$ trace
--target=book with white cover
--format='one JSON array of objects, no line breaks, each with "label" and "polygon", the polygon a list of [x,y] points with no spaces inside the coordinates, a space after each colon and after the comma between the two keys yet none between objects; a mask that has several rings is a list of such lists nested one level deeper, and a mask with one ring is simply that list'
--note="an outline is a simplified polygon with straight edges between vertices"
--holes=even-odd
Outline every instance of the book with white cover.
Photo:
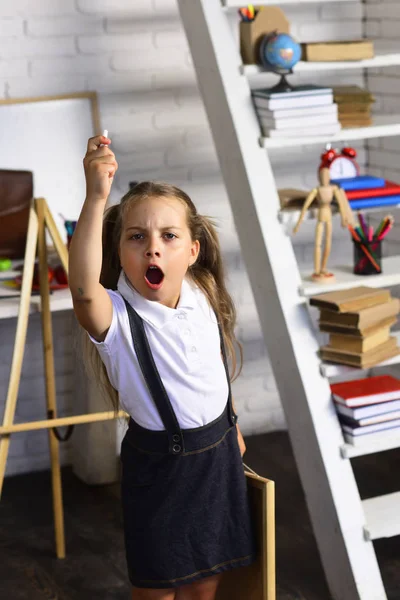
[{"label": "book with white cover", "polygon": [[324,94],[313,96],[303,96],[295,98],[291,97],[275,98],[269,98],[253,97],[254,104],[258,108],[265,108],[271,110],[277,110],[303,107],[324,106],[333,104],[333,93]]},{"label": "book with white cover", "polygon": [[337,133],[342,129],[340,123],[336,123],[326,126],[317,126],[301,127],[293,128],[286,130],[279,130],[269,129],[262,127],[262,132],[264,136],[269,137],[296,137],[319,136],[323,137],[335,135]]},{"label": "book with white cover", "polygon": [[265,117],[259,115],[260,123],[264,129],[278,129],[285,130],[291,128],[304,128],[317,125],[323,125],[324,129],[328,129],[330,125],[340,124],[336,114],[330,115],[317,115],[304,117],[277,119],[263,118]]},{"label": "book with white cover", "polygon": [[320,115],[338,115],[338,105],[335,103],[324,105],[320,105],[309,107],[305,107],[282,109],[272,110],[262,107],[257,107],[257,115],[261,118],[272,118],[277,120],[284,119],[293,119],[299,117],[306,117]]},{"label": "book with white cover", "polygon": [[384,402],[377,404],[369,404],[369,405],[352,408],[336,402],[336,409],[338,413],[355,420],[372,417],[376,417],[390,413],[400,411],[400,399]]}]

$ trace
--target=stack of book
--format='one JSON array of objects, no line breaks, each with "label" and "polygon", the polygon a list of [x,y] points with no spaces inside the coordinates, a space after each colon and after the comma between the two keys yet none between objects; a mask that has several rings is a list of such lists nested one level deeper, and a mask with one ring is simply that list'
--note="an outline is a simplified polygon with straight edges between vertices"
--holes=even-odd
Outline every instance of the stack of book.
[{"label": "stack of book", "polygon": [[317,135],[330,136],[336,134],[341,128],[338,118],[337,106],[334,102],[332,88],[313,85],[295,86],[291,91],[283,92],[277,92],[270,88],[255,89],[251,92],[263,135],[267,137],[296,137]]},{"label": "stack of book", "polygon": [[371,108],[375,100],[371,93],[357,86],[339,86],[333,88],[333,97],[338,106],[338,118],[343,128],[362,127],[372,125]]},{"label": "stack of book", "polygon": [[395,436],[400,436],[400,380],[389,375],[382,375],[346,382],[331,384],[332,395],[342,428],[344,437],[347,442],[355,446],[360,446],[370,443],[375,440]]},{"label": "stack of book", "polygon": [[400,204],[400,184],[386,180],[383,178],[370,175],[364,175],[343,179],[335,179],[331,182],[340,186],[345,192],[352,210],[357,210],[374,207],[389,206],[395,206]]},{"label": "stack of book", "polygon": [[400,307],[399,299],[393,298],[388,290],[376,289],[364,286],[322,294],[310,298],[310,305],[320,308],[319,327],[321,332],[329,333],[329,344],[324,346],[320,350],[321,358],[327,361],[362,368],[368,368],[399,354],[400,350],[397,345],[397,338],[390,335],[390,329],[396,322]]}]

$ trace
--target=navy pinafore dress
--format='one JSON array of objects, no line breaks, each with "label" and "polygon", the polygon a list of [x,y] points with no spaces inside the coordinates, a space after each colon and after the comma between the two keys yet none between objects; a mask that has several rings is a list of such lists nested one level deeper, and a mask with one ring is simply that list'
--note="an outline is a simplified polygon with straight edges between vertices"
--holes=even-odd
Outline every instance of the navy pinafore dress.
[{"label": "navy pinafore dress", "polygon": [[181,429],[155,364],[141,318],[125,299],[135,349],[142,372],[166,430],[156,431],[145,429],[131,419],[121,447],[122,477],[122,500],[126,554],[129,578],[133,586],[144,588],[176,588],[231,569],[251,564],[256,559],[256,540],[248,500],[246,480],[237,438],[236,422],[237,418],[233,410],[228,368],[221,332],[221,348],[229,386],[229,393],[225,409],[217,419],[207,425],[192,429]]}]

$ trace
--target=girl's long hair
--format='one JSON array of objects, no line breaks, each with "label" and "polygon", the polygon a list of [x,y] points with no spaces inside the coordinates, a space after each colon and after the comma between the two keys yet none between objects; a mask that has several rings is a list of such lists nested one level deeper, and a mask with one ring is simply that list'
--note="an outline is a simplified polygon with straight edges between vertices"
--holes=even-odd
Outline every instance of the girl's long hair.
[{"label": "girl's long hair", "polygon": [[[209,218],[198,214],[197,209],[187,194],[178,188],[168,184],[152,182],[140,182],[123,196],[120,203],[112,206],[104,212],[102,244],[103,254],[100,282],[105,288],[116,290],[121,268],[118,250],[124,219],[128,211],[136,202],[153,197],[162,198],[176,198],[186,206],[188,226],[193,240],[198,240],[200,244],[199,257],[189,269],[187,274],[204,293],[216,315],[221,328],[227,355],[231,367],[230,374],[232,382],[240,373],[243,361],[242,348],[235,335],[236,311],[231,297],[226,288],[223,264],[218,236],[213,221]],[[112,403],[114,410],[118,410],[118,394],[110,383],[103,363],[96,349],[86,334],[84,345],[85,362],[105,390]],[[236,348],[238,349],[239,362],[236,355]]]}]

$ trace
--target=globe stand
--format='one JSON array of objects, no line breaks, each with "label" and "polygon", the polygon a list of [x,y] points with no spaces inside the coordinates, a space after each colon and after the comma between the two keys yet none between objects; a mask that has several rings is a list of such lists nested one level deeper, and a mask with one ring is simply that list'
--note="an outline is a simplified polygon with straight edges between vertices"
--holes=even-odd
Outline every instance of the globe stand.
[{"label": "globe stand", "polygon": [[[282,74],[281,72],[281,77],[280,81],[276,85],[271,88],[270,87],[270,92],[273,93],[284,93],[293,91],[294,87],[287,81],[286,76],[289,73]],[[292,74],[292,71],[288,72]]]}]

